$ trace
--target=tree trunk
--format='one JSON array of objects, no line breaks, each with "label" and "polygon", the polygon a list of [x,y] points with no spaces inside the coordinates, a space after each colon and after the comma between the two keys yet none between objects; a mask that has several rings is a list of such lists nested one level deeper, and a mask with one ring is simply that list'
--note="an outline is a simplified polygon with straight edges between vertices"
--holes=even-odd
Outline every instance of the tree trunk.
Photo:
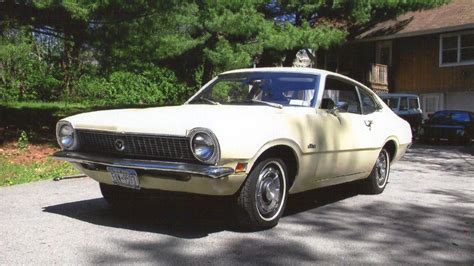
[{"label": "tree trunk", "polygon": [[282,64],[283,52],[281,51],[277,51],[269,49],[265,49],[267,50],[264,50],[258,61],[257,67],[270,67],[281,66]]},{"label": "tree trunk", "polygon": [[294,60],[295,62],[297,52],[301,49],[295,48],[294,49],[288,50],[286,53],[285,58],[283,62],[283,66],[288,67],[289,67],[293,66]]},{"label": "tree trunk", "polygon": [[71,56],[71,45],[69,40],[65,39],[64,42],[64,51],[62,56],[61,65],[63,72],[63,92],[65,92],[67,96],[68,95],[70,94],[70,84],[71,76],[70,78]]},{"label": "tree trunk", "polygon": [[209,60],[207,59],[205,59],[203,72],[202,79],[202,85],[206,84],[209,81],[213,78],[213,70],[214,70],[213,66]]},{"label": "tree trunk", "polygon": [[274,66],[274,62],[275,63],[270,51],[268,50],[264,50],[258,61],[257,67],[270,67]]},{"label": "tree trunk", "polygon": [[[202,85],[206,84],[209,81],[213,78],[214,67],[213,65],[205,55],[204,56],[204,62],[202,80]],[[214,49],[217,43],[218,39],[217,33],[214,33],[206,42],[205,47],[210,47],[208,48]]]},{"label": "tree trunk", "polygon": [[73,85],[73,81],[77,78],[77,73],[80,69],[80,61],[79,59],[81,46],[82,44],[78,41],[72,36],[64,41],[64,52],[62,62],[62,66],[64,74],[63,80],[63,84],[64,90],[68,96],[74,94]]}]

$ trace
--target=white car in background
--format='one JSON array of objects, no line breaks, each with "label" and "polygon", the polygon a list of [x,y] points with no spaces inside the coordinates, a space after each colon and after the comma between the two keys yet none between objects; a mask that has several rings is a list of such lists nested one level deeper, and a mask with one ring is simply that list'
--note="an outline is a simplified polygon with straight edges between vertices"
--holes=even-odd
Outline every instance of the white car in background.
[{"label": "white car in background", "polygon": [[236,218],[241,225],[255,229],[275,226],[283,213],[289,194],[361,179],[368,193],[382,193],[387,183],[391,164],[401,158],[411,143],[412,136],[409,124],[391,111],[375,93],[360,83],[336,73],[308,68],[258,68],[231,71],[218,75],[181,106],[100,111],[63,118],[57,125],[57,138],[62,150],[54,154],[54,158],[71,162],[82,172],[99,182],[103,196],[111,205],[120,207],[122,202],[134,200],[131,196],[149,189],[225,196],[235,195]]}]

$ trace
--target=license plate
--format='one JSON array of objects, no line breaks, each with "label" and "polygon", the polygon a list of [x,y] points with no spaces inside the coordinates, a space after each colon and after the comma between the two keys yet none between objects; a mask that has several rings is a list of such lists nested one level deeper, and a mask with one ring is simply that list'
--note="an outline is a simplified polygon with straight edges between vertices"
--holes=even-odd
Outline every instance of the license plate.
[{"label": "license plate", "polygon": [[113,184],[129,188],[136,189],[140,189],[139,181],[138,176],[136,171],[132,169],[119,168],[113,167],[107,167],[107,171],[111,174]]}]

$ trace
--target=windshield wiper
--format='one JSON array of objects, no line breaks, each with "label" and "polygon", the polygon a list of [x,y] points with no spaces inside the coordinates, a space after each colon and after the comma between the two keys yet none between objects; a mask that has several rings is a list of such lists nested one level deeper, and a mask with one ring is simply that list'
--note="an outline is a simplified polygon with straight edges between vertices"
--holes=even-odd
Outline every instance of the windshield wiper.
[{"label": "windshield wiper", "polygon": [[220,105],[220,103],[216,101],[214,101],[204,97],[200,97],[191,101],[193,102],[200,101],[200,100],[214,105]]},{"label": "windshield wiper", "polygon": [[275,103],[259,100],[255,99],[251,99],[250,101],[255,103],[259,103],[267,105],[273,107],[281,109],[283,108],[283,105]]}]

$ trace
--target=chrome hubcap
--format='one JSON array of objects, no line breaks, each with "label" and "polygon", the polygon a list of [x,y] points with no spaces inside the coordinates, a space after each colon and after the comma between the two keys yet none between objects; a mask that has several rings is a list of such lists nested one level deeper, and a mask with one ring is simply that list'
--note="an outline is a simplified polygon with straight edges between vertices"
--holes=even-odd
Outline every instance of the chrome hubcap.
[{"label": "chrome hubcap", "polygon": [[257,199],[257,206],[258,210],[262,216],[267,217],[272,215],[279,208],[282,195],[281,194],[281,181],[282,175],[281,171],[277,165],[273,164],[270,164],[263,168],[259,176],[257,187],[257,191],[256,195]]},{"label": "chrome hubcap", "polygon": [[381,152],[378,157],[377,161],[376,162],[376,167],[375,171],[376,176],[377,184],[379,187],[383,187],[385,184],[388,172],[388,163],[387,156],[385,152]]}]

